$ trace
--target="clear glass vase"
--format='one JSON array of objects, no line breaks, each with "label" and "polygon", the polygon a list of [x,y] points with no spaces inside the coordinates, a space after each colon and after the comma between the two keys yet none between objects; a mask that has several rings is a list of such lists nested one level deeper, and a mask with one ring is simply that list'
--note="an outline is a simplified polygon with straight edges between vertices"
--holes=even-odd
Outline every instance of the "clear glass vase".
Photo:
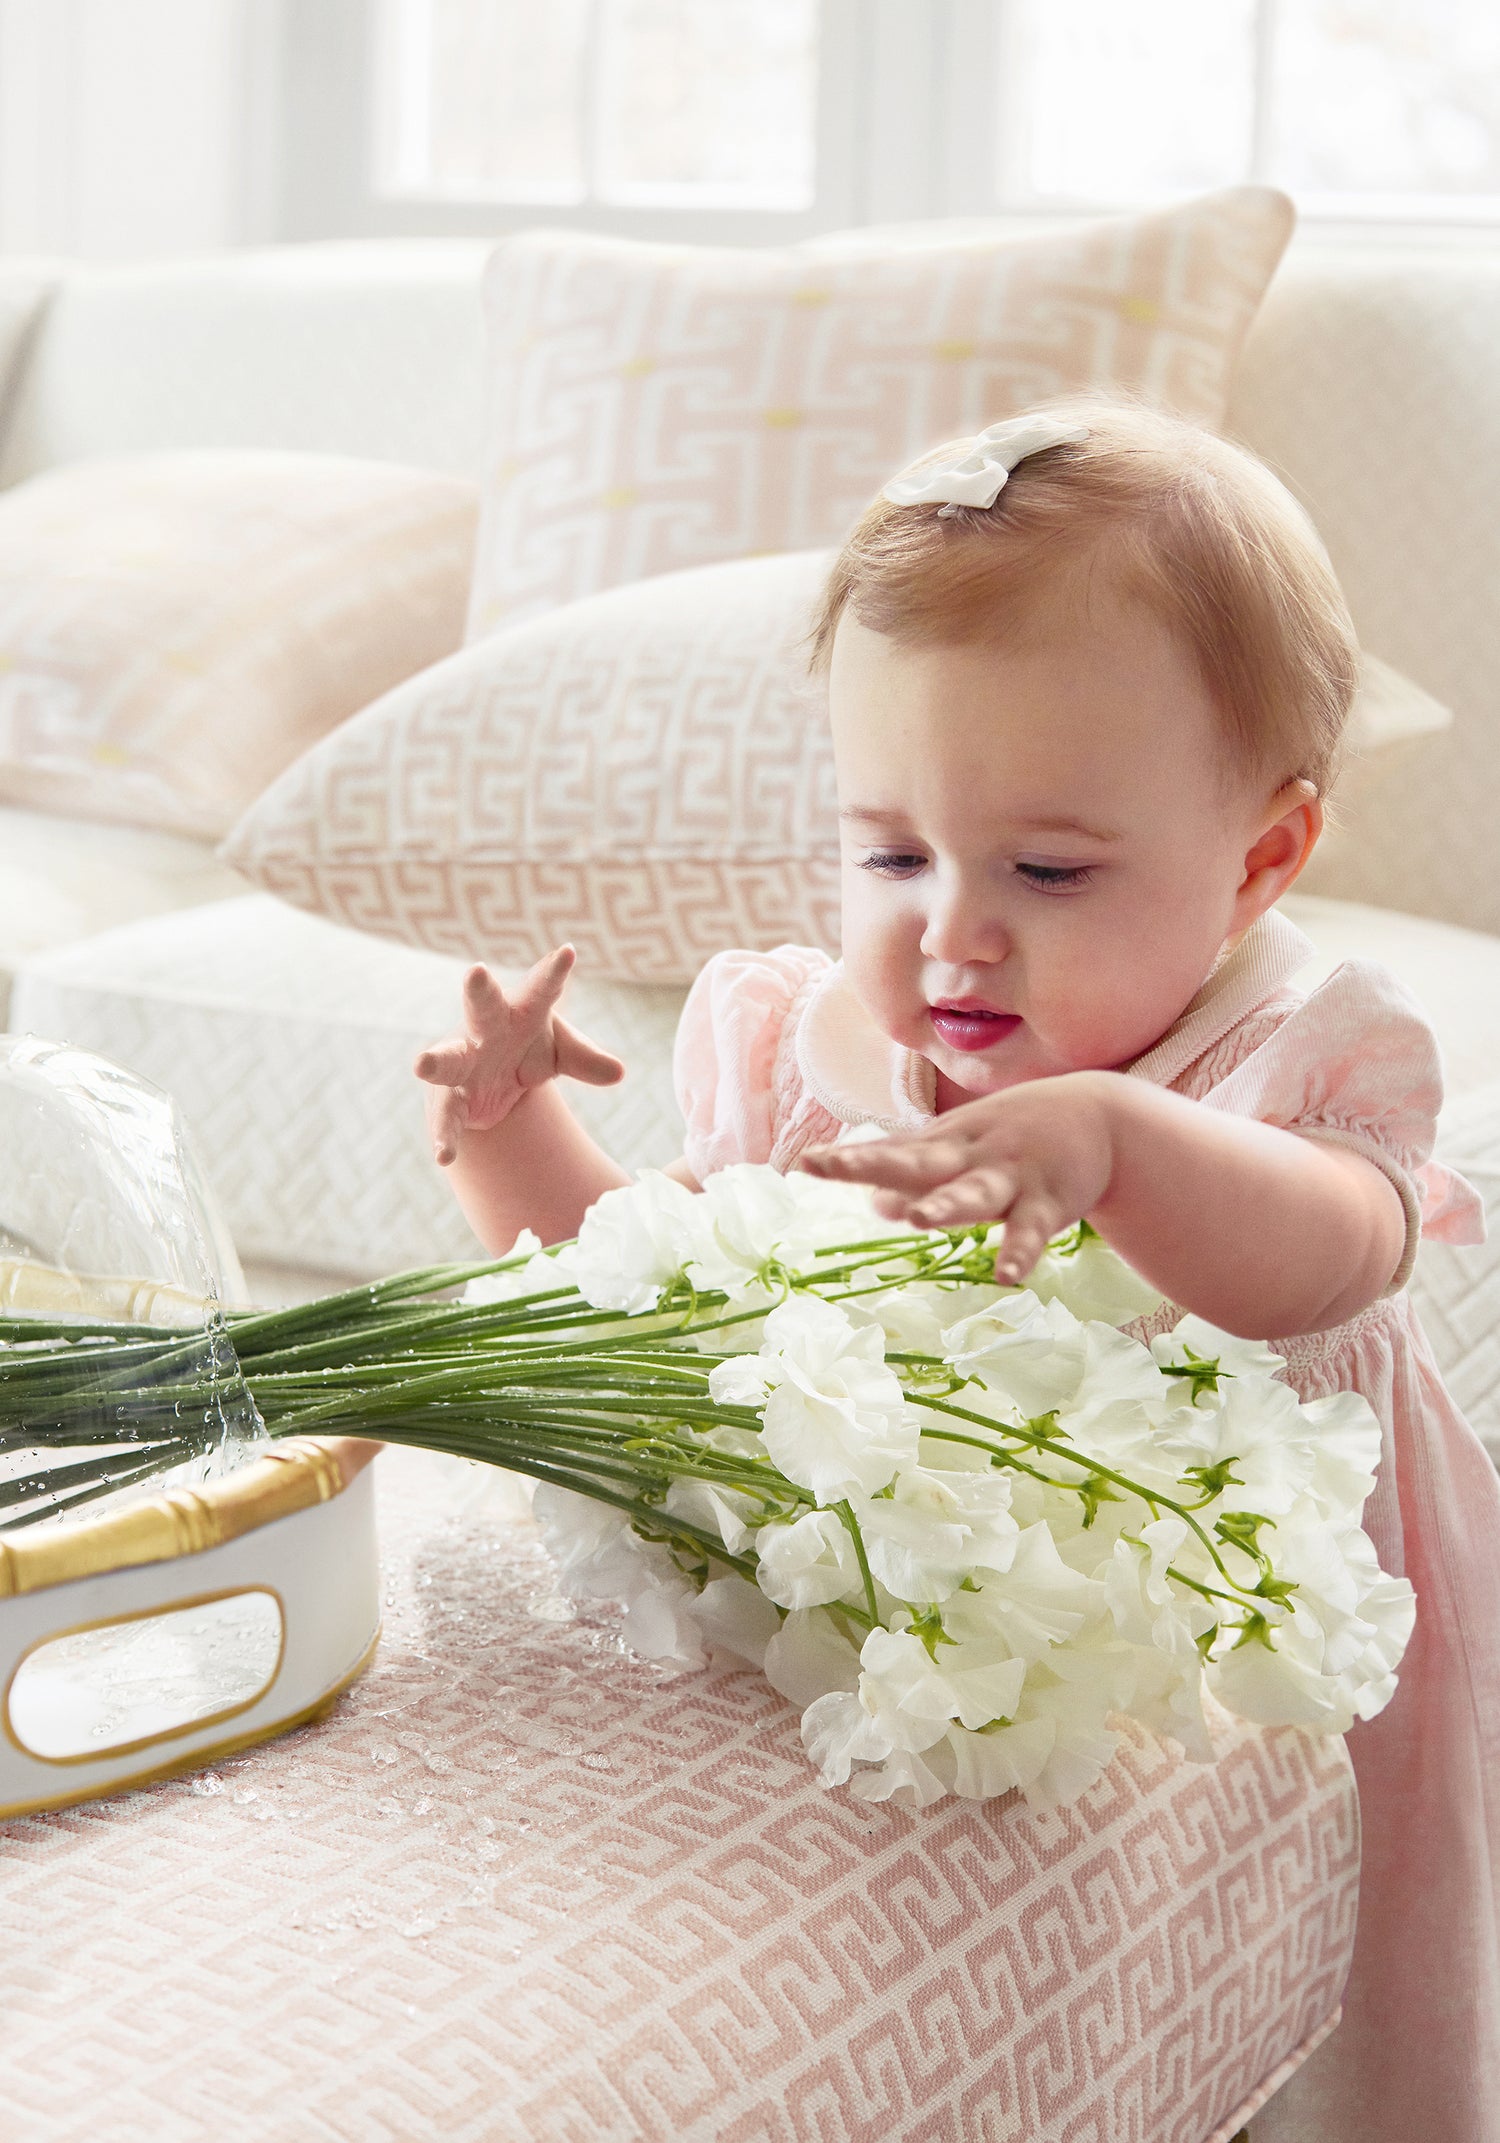
[{"label": "clear glass vase", "polygon": [[[122,1500],[226,1472],[265,1446],[265,1431],[241,1375],[224,1312],[244,1301],[240,1265],[170,1097],[125,1071],[82,1049],[29,1036],[0,1036],[0,1531],[98,1514]],[[129,1345],[91,1346],[92,1334]]]}]

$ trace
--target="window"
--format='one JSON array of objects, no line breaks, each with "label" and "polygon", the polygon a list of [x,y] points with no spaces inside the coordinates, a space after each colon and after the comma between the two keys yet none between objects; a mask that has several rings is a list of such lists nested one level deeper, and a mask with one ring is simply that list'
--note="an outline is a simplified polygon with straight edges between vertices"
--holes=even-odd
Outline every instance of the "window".
[{"label": "window", "polygon": [[1490,0],[1130,0],[1011,0],[1002,15],[994,182],[997,198],[1016,203],[1113,203],[1257,177],[1288,188],[1307,214],[1500,217],[1500,13]]},{"label": "window", "polygon": [[383,125],[379,147],[381,190],[409,196],[645,208],[689,207],[808,210],[815,200],[819,15],[815,0],[544,0],[385,0],[382,25]]},{"label": "window", "polygon": [[301,98],[313,127],[303,173],[330,173],[341,140],[345,178],[324,185],[321,230],[492,230],[534,220],[571,222],[646,235],[774,240],[846,224],[928,217],[1079,212],[1260,177],[1289,188],[1307,218],[1500,224],[1500,6],[1489,0],[452,0],[338,0],[359,49],[347,67],[343,131]]}]

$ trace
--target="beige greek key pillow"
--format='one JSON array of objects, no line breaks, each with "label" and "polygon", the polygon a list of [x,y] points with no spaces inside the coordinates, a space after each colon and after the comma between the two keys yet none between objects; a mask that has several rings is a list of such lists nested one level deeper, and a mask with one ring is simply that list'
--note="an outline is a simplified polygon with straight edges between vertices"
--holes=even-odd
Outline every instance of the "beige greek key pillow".
[{"label": "beige greek key pillow", "polygon": [[[276,895],[342,922],[447,953],[521,967],[563,939],[577,944],[587,974],[653,983],[687,983],[714,951],[795,942],[837,949],[839,847],[825,679],[807,676],[805,637],[833,552],[813,551],[690,570],[604,593],[472,646],[401,686],[315,747],[247,811],[224,850],[230,863]],[[1353,742],[1367,746],[1439,726],[1444,710],[1381,664],[1374,723],[1357,708]]]},{"label": "beige greek key pillow", "polygon": [[63,814],[217,836],[284,766],[347,716],[460,644],[478,507],[476,487],[461,480],[387,464],[298,453],[186,453],[84,462],[51,471],[0,494],[0,800]]},{"label": "beige greek key pillow", "polygon": [[1233,363],[1292,229],[1291,203],[1269,188],[1244,187],[1043,237],[832,243],[776,250],[659,246],[562,231],[531,231],[503,241],[490,259],[485,285],[491,415],[483,475],[484,504],[468,630],[470,640],[607,587],[715,560],[837,543],[892,471],[923,449],[1087,384],[1129,389],[1214,428],[1222,421]]}]

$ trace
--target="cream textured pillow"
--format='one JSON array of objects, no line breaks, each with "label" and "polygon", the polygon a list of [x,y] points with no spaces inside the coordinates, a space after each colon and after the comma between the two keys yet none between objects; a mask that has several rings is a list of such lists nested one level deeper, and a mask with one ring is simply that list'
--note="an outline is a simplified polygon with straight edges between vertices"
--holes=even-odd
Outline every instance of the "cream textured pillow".
[{"label": "cream textured pillow", "polygon": [[1011,236],[875,248],[714,249],[651,245],[575,233],[532,231],[500,243],[485,279],[491,410],[469,639],[610,586],[717,560],[838,542],[893,469],[936,441],[975,430],[1068,389],[1113,384],[1216,428],[1224,413],[1232,365],[1292,229],[1291,203],[1270,189],[1244,186],[1150,213],[1021,240]]},{"label": "cream textured pillow", "polygon": [[0,495],[0,800],[74,816],[216,835],[300,752],[368,701],[456,648],[461,638],[477,511],[476,487],[461,480],[387,464],[285,452],[182,453],[79,463],[36,477]]},{"label": "cream textured pillow", "polygon": [[[702,568],[608,592],[471,647],[398,689],[319,744],[250,809],[227,844],[226,859],[270,891],[342,922],[454,954],[523,966],[556,942],[571,938],[591,975],[656,983],[687,982],[715,950],[795,942],[837,947],[838,871],[833,768],[825,713],[826,681],[806,674],[805,635],[833,553],[819,550]],[[1380,741],[1428,729],[1440,708],[1381,664]],[[1370,731],[1356,710],[1355,744]]]}]

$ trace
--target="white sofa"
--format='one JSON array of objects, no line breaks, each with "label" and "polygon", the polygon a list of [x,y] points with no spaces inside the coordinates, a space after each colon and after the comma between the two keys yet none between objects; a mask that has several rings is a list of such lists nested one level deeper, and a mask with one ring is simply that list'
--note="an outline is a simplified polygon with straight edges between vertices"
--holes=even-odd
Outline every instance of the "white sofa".
[{"label": "white sofa", "polygon": [[[1314,511],[1345,582],[1363,640],[1456,710],[1452,731],[1352,768],[1335,831],[1288,909],[1314,938],[1324,967],[1353,952],[1384,958],[1424,998],[1444,1045],[1451,1085],[1443,1148],[1500,1205],[1500,720],[1500,405],[1489,354],[1500,340],[1500,253],[1335,251],[1301,244],[1281,269],[1242,359],[1230,426],[1283,471]],[[451,1020],[455,964],[333,928],[251,893],[197,842],[0,809],[0,998],[9,993],[9,1024],[85,1042],[174,1090],[182,1103],[258,1288],[283,1292],[302,1274],[363,1274],[466,1252],[471,1242],[427,1156],[409,1063],[415,1044]],[[483,404],[478,285],[483,243],[415,241],[303,246],[125,270],[28,263],[0,268],[0,289],[50,290],[0,406],[0,483],[87,455],[195,447],[262,446],[362,454],[467,473],[477,468]],[[678,1145],[665,1068],[679,994],[579,979],[573,1013],[632,1062],[624,1088],[580,1097],[600,1132],[627,1163],[666,1160]],[[1482,1431],[1500,1448],[1500,1254],[1427,1247],[1413,1284],[1452,1383]]]}]

